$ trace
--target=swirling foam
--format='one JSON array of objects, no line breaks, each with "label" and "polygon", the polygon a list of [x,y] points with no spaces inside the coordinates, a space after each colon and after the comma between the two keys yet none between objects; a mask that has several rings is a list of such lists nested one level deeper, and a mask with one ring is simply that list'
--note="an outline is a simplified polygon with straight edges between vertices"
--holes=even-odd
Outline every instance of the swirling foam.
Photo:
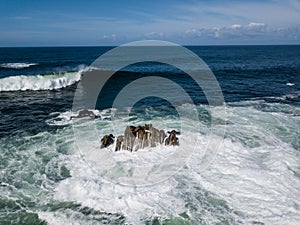
[{"label": "swirling foam", "polygon": [[[241,223],[246,224],[258,223],[273,224],[295,224],[300,219],[300,215],[297,209],[300,203],[297,197],[300,193],[298,188],[300,184],[299,173],[299,152],[294,148],[295,132],[299,124],[298,119],[282,113],[261,111],[253,108],[250,101],[248,106],[240,107],[246,103],[243,103],[238,107],[229,107],[226,116],[216,110],[214,115],[218,118],[229,118],[229,124],[223,146],[216,160],[209,169],[202,173],[198,169],[201,158],[201,152],[196,153],[184,169],[171,179],[153,186],[137,188],[118,185],[107,182],[82,161],[79,155],[72,156],[69,163],[72,177],[62,181],[56,188],[55,198],[64,201],[73,201],[97,210],[115,213],[122,213],[130,224],[140,224],[154,215],[161,218],[179,217],[184,211],[193,221],[203,221],[210,224],[215,224],[221,221],[226,221],[231,224]],[[149,157],[155,161],[157,155],[169,151],[169,147],[161,146],[161,148],[140,151],[132,153],[125,151],[116,153],[117,157],[124,159],[130,159],[141,166],[145,164],[145,158]],[[183,134],[180,138],[182,145],[190,148],[194,147],[190,140],[197,134]],[[109,133],[107,125],[109,121],[98,120],[95,125],[102,131]],[[207,134],[201,134],[200,149],[204,149],[208,138]],[[173,124],[174,120],[169,118],[164,121]],[[155,124],[162,125],[162,121],[151,121]],[[124,124],[121,120],[117,125],[124,128]],[[88,148],[100,147],[91,144]],[[286,129],[283,134],[282,128]],[[214,141],[215,136],[210,139]],[[278,128],[278,123],[282,125]],[[113,147],[109,149],[113,152]]]},{"label": "swirling foam", "polygon": [[[72,126],[68,126],[53,133],[44,132],[32,137],[26,138],[26,143],[22,140],[0,140],[0,153],[7,165],[3,170],[3,182],[13,185],[23,184],[22,191],[26,191],[26,197],[30,203],[35,202],[38,206],[36,210],[40,218],[45,220],[50,224],[99,224],[99,212],[118,213],[125,216],[127,224],[142,224],[146,221],[153,221],[156,217],[161,221],[171,218],[179,218],[180,222],[173,220],[170,224],[201,224],[296,224],[300,219],[299,205],[300,163],[298,132],[300,124],[299,117],[291,116],[284,103],[279,106],[283,109],[278,110],[279,104],[272,112],[259,109],[256,105],[264,102],[232,102],[228,107],[225,115],[223,111],[214,110],[213,116],[228,120],[224,143],[214,163],[204,172],[199,171],[199,164],[202,158],[201,151],[195,153],[191,159],[178,174],[164,182],[152,186],[136,187],[117,185],[104,180],[100,173],[95,172],[82,158],[74,139]],[[161,148],[147,149],[135,152],[121,151],[114,154],[118,158],[141,166],[174,149],[171,147],[161,146]],[[183,133],[180,137],[181,147],[193,148],[193,135],[200,135],[199,148],[204,150],[209,136],[204,132],[205,124],[201,129],[201,134],[191,134]],[[112,132],[110,126],[111,120],[97,120],[82,120],[83,123],[95,123],[99,134]],[[166,116],[162,119],[151,118],[152,123],[159,128],[165,128],[169,125],[178,124],[174,118]],[[127,122],[121,118],[115,123],[116,135],[124,131],[124,126]],[[133,124],[142,124],[150,122],[146,117],[135,118],[131,117],[129,121]],[[73,202],[88,210],[84,213],[79,212],[77,208],[70,208],[65,202]],[[70,170],[71,177],[67,176],[62,179],[60,169],[63,165]],[[63,203],[58,210],[56,205],[51,209],[42,207],[52,202]],[[100,149],[89,142],[87,148],[96,148],[100,151],[113,151],[113,146],[108,149]],[[2,187],[7,195],[16,190],[11,188]],[[96,210],[92,216],[86,213],[90,209]],[[70,118],[71,112],[66,112],[62,117]],[[193,121],[182,121],[189,124],[193,128]],[[107,116],[109,111],[101,112],[100,115]],[[271,109],[275,107],[273,103],[267,103]],[[226,126],[221,120],[219,126]],[[11,151],[19,148],[23,151]],[[12,173],[17,167],[18,173]],[[35,174],[33,178],[27,174]],[[186,111],[191,109],[186,105]],[[295,112],[300,107],[294,107]],[[115,173],[122,173],[120,169]],[[35,185],[34,180],[39,180]],[[212,136],[211,141],[216,137]]]}]

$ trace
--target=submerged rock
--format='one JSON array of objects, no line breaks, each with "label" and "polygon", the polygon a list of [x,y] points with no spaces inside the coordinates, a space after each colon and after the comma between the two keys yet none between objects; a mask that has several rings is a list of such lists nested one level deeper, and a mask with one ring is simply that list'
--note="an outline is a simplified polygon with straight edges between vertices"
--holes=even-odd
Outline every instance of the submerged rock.
[{"label": "submerged rock", "polygon": [[77,116],[73,116],[70,118],[79,118],[88,117],[92,119],[94,119],[96,116],[93,111],[85,109],[79,111]]}]

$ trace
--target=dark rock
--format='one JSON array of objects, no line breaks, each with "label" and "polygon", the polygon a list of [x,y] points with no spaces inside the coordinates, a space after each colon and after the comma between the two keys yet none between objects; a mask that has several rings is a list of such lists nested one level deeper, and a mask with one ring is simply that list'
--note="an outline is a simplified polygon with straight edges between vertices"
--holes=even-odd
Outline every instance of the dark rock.
[{"label": "dark rock", "polygon": [[79,118],[88,117],[92,119],[94,119],[96,116],[93,111],[87,110],[88,109],[84,109],[79,111],[77,116],[73,116],[70,118]]},{"label": "dark rock", "polygon": [[170,135],[168,137],[165,141],[165,145],[171,145],[176,146],[174,145],[179,145],[179,141],[176,135],[180,135],[180,132],[174,130],[166,132]]},{"label": "dark rock", "polygon": [[117,137],[115,151],[120,151],[121,149],[122,143],[124,139],[124,137],[125,136],[121,135]]},{"label": "dark rock", "polygon": [[136,126],[138,127],[132,126],[127,126],[125,130],[124,136],[124,140],[122,145],[122,149],[131,151],[136,150],[150,146],[155,148],[158,144],[162,144],[165,137],[165,133],[163,130],[159,130],[153,127],[152,124],[146,124],[143,126]]},{"label": "dark rock", "polygon": [[147,139],[146,131],[145,131],[144,127],[140,126],[138,126],[136,130],[137,145],[136,148],[137,149],[143,148],[145,146],[145,142]]},{"label": "dark rock", "polygon": [[166,135],[164,131],[165,130],[161,130],[159,131],[160,135],[160,144],[162,144],[163,143],[166,136]]},{"label": "dark rock", "polygon": [[109,146],[114,143],[114,139],[115,137],[111,134],[107,135],[105,135],[101,140],[102,146],[101,144],[101,148],[105,148]]},{"label": "dark rock", "polygon": [[[118,136],[116,142],[115,151],[125,150],[134,151],[147,147],[155,147],[160,144],[163,144],[166,136],[164,130],[159,130],[153,127],[152,124],[146,124],[143,126],[127,126],[123,135]],[[165,145],[179,145],[179,139],[175,136],[181,133],[174,130],[168,132],[169,136],[165,141]],[[114,143],[114,137],[111,133],[110,135],[105,135],[101,140],[102,143],[101,148],[106,147]]]},{"label": "dark rock", "polygon": [[153,127],[152,124],[150,124],[146,126],[149,127],[150,137],[150,146],[152,147],[156,147],[158,143],[159,144],[162,144],[165,137],[165,134],[163,130],[159,130]]},{"label": "dark rock", "polygon": [[132,151],[133,149],[134,143],[136,136],[136,127],[132,126],[127,126],[124,133],[124,138],[123,142],[122,149]]}]

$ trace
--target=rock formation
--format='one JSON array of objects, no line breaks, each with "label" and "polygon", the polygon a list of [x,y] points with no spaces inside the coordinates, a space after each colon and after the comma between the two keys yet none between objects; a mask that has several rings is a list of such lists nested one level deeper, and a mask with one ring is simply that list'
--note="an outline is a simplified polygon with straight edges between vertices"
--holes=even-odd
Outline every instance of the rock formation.
[{"label": "rock formation", "polygon": [[122,145],[122,149],[131,151],[136,150],[150,146],[151,147],[155,147],[159,144],[162,144],[164,140],[165,136],[165,132],[163,130],[159,130],[153,127],[152,124],[146,124],[143,126],[136,126],[138,127],[132,126],[127,126],[125,130],[123,143]]},{"label": "rock formation", "polygon": [[180,135],[180,132],[178,132],[174,130],[166,132],[169,134],[168,138],[166,138],[165,143],[165,145],[171,145],[176,146],[174,145],[179,145],[179,141],[176,135]]},{"label": "rock formation", "polygon": [[94,119],[96,116],[93,111],[87,110],[88,109],[84,109],[79,111],[77,116],[73,116],[70,118],[79,118],[88,117],[92,119]]},{"label": "rock formation", "polygon": [[124,137],[125,136],[121,135],[117,137],[115,151],[120,151],[122,146],[122,143],[124,139]]},{"label": "rock formation", "polygon": [[127,150],[132,151],[133,149],[134,143],[136,136],[137,130],[136,132],[136,127],[134,126],[127,126],[124,133],[124,137],[122,147],[123,150]]},{"label": "rock formation", "polygon": [[109,146],[114,143],[114,139],[115,137],[111,134],[107,135],[105,135],[101,140],[101,148],[105,148]]},{"label": "rock formation", "polygon": [[149,127],[150,139],[150,146],[152,147],[156,147],[158,143],[161,144],[162,144],[165,137],[165,132],[163,130],[159,130],[153,127],[152,124],[149,124],[148,127]]},{"label": "rock formation", "polygon": [[[132,151],[136,151],[143,148],[148,147],[155,147],[160,144],[163,144],[165,140],[165,146],[166,145],[179,145],[179,141],[176,135],[178,135],[181,133],[174,130],[168,132],[169,136],[166,140],[165,139],[166,136],[164,130],[159,130],[153,127],[152,124],[146,124],[143,126],[127,126],[123,135],[118,136],[116,140],[115,151],[125,150]],[[114,137],[111,133],[110,135],[105,135],[101,140],[102,143],[101,148],[105,148],[114,143]]]}]

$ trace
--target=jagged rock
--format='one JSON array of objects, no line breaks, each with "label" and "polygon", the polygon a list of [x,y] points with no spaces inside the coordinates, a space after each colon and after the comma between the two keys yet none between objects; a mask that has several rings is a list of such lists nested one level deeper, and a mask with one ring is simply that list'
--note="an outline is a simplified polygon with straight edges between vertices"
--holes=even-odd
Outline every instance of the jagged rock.
[{"label": "jagged rock", "polygon": [[165,132],[163,131],[165,130],[161,130],[159,131],[160,135],[160,144],[163,144],[164,140],[166,136]]},{"label": "jagged rock", "polygon": [[117,137],[115,151],[120,151],[121,149],[122,143],[124,139],[124,137],[125,136],[121,135]]},{"label": "jagged rock", "polygon": [[[159,130],[153,127],[152,124],[146,124],[143,126],[127,126],[123,135],[118,136],[116,142],[115,151],[125,150],[134,151],[147,147],[155,147],[159,144],[163,144],[166,136],[164,130]],[[175,136],[181,133],[174,130],[168,132],[169,136],[165,141],[165,145],[179,145],[179,139]],[[101,141],[102,141],[102,147],[106,147],[112,144],[114,140],[112,139],[114,138],[112,134],[103,137]]]},{"label": "jagged rock", "polygon": [[170,135],[168,137],[165,141],[165,145],[171,145],[176,146],[174,145],[179,145],[179,141],[177,137],[176,136],[176,135],[180,135],[180,132],[174,130],[166,132]]},{"label": "jagged rock", "polygon": [[150,146],[155,148],[158,144],[162,144],[165,137],[165,133],[163,130],[159,130],[153,127],[152,124],[146,124],[143,126],[136,126],[138,127],[132,126],[127,126],[125,130],[124,136],[124,140],[122,145],[122,149],[131,151],[136,150]]},{"label": "jagged rock", "polygon": [[150,146],[152,147],[156,147],[158,143],[161,144],[162,144],[165,137],[165,132],[163,130],[159,130],[153,127],[152,124],[148,124],[150,125],[146,125],[149,127],[150,139]]},{"label": "jagged rock", "polygon": [[136,132],[136,139],[138,139],[134,142],[137,142],[135,147],[136,147],[136,150],[142,148],[144,148],[147,144],[148,143],[147,138],[147,134],[144,128],[145,127],[139,126],[138,127],[137,126],[135,130]]},{"label": "jagged rock", "polygon": [[105,135],[101,140],[102,146],[101,144],[101,148],[105,148],[109,146],[114,143],[114,139],[115,137],[111,134],[107,135]]},{"label": "jagged rock", "polygon": [[124,133],[124,138],[123,142],[122,149],[132,151],[133,149],[134,142],[136,137],[136,127],[134,126],[127,126]]}]

